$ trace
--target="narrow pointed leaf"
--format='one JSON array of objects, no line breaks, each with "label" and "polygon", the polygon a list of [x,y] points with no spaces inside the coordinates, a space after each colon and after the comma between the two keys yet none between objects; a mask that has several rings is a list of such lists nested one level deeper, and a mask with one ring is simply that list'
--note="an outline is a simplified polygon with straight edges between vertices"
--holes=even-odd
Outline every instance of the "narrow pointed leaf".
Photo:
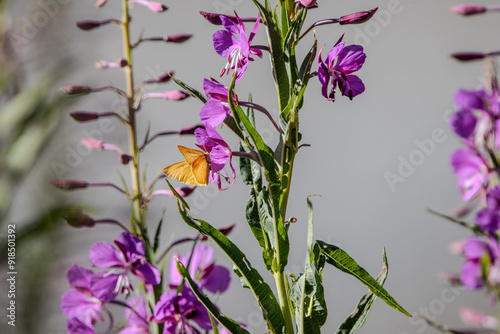
[{"label": "narrow pointed leaf", "polygon": [[[343,323],[338,327],[336,334],[353,334],[360,329],[365,322],[368,314],[376,298],[376,297],[371,291],[362,297],[358,303],[355,309]],[[382,287],[388,275],[388,266],[385,248],[383,250],[383,267],[380,273],[377,278],[377,281]]]},{"label": "narrow pointed leaf", "polygon": [[194,219],[190,214],[189,207],[182,197],[176,192],[174,187],[166,180],[172,192],[178,199],[178,208],[182,218],[188,226],[192,227],[202,234],[210,237],[229,258],[232,261],[235,268],[240,274],[242,279],[246,280],[248,286],[251,290],[263,311],[269,327],[275,333],[283,333],[284,327],[284,321],[280,306],[270,287],[264,280],[258,271],[252,267],[244,253],[222,233],[206,222],[198,219]]},{"label": "narrow pointed leaf", "polygon": [[172,76],[172,80],[185,90],[193,97],[197,98],[204,103],[208,102],[207,101],[207,99],[205,95],[194,88],[188,85],[182,81],[173,77]]},{"label": "narrow pointed leaf", "polygon": [[357,278],[362,283],[368,287],[376,296],[380,298],[390,306],[411,318],[411,314],[409,313],[400,305],[397,302],[366,270],[361,267],[344,251],[336,246],[331,245],[319,240],[317,242],[321,249],[322,254],[326,256],[326,262],[334,266],[340,270]]},{"label": "narrow pointed leaf", "polygon": [[478,225],[469,223],[456,219],[452,217],[438,212],[431,209],[427,209],[429,212],[435,215],[457,224],[470,230],[476,235],[482,235],[486,234],[482,230]]},{"label": "narrow pointed leaf", "polygon": [[[235,334],[251,334],[246,330],[239,324],[235,321],[222,314],[212,302],[204,295],[200,292],[198,287],[196,283],[192,280],[188,271],[183,265],[180,261],[176,263],[178,271],[183,278],[188,284],[191,289],[198,299],[205,307],[208,311],[210,315],[222,324],[230,333]],[[212,320],[212,324],[214,325],[216,324]],[[218,328],[215,325],[215,330]]]}]

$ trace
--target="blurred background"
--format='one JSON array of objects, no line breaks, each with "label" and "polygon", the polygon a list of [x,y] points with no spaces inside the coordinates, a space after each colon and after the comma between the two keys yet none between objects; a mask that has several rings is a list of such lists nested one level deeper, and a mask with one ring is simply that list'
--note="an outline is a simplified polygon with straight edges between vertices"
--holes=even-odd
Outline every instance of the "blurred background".
[{"label": "blurred background", "polygon": [[[314,199],[315,237],[343,248],[375,277],[382,266],[382,248],[386,246],[390,268],[385,288],[412,314],[422,313],[432,320],[454,328],[463,327],[458,312],[464,305],[492,314],[495,310],[486,294],[450,288],[438,278],[441,272],[459,272],[463,260],[449,253],[449,244],[467,237],[469,232],[427,212],[428,208],[447,214],[462,204],[449,162],[449,155],[462,144],[448,128],[447,118],[454,109],[453,96],[458,88],[477,88],[484,68],[481,62],[462,64],[448,57],[455,51],[494,51],[500,21],[495,13],[466,18],[449,12],[448,8],[460,2],[448,0],[369,0],[347,1],[319,1],[319,8],[309,11],[306,27],[318,20],[379,7],[377,14],[366,24],[345,26],[329,25],[316,28],[317,43],[329,50],[344,32],[346,44],[362,44],[368,57],[359,75],[367,90],[352,101],[339,95],[335,104],[322,98],[318,80],[311,80],[299,121],[304,143],[311,144],[297,155],[288,214],[299,219],[290,229],[291,249],[288,271],[298,274],[303,268],[307,219],[306,197],[311,194],[322,194]],[[73,24],[78,20],[101,20],[120,16],[119,2],[112,0],[99,10],[91,0],[20,0],[11,2],[1,1],[2,7],[2,104],[0,123],[2,141],[1,174],[2,235],[6,234],[6,224],[14,224],[24,232],[17,248],[18,278],[27,282],[18,284],[18,326],[14,330],[2,321],[2,333],[64,333],[65,320],[59,307],[61,295],[68,289],[65,274],[73,262],[89,267],[88,250],[95,241],[113,241],[120,232],[114,227],[98,226],[91,229],[72,229],[58,219],[63,206],[82,206],[95,218],[111,217],[127,223],[130,210],[128,201],[113,189],[95,188],[77,192],[64,192],[49,187],[49,180],[60,178],[120,183],[118,172],[128,176],[128,170],[113,152],[89,152],[80,145],[81,138],[92,136],[125,148],[128,141],[124,130],[117,121],[77,124],[67,115],[74,110],[107,111],[119,108],[119,101],[113,93],[105,92],[79,98],[63,99],[57,89],[69,84],[124,86],[121,70],[97,70],[94,65],[97,60],[114,61],[122,55],[120,30],[112,25],[84,33]],[[197,11],[257,16],[251,0],[168,1],[169,10],[158,15],[139,5],[133,9],[132,37],[187,33],[195,35],[185,44],[143,43],[134,53],[137,82],[173,69],[176,77],[201,91],[203,78],[216,77],[226,62],[213,51],[211,36],[219,28],[206,22]],[[199,188],[188,199],[194,215],[218,227],[236,223],[230,238],[246,253],[254,266],[264,270],[259,249],[243,217],[249,189],[238,181],[230,190],[219,192],[215,185]],[[147,100],[138,114],[140,139],[150,127],[151,133],[177,129],[198,123],[199,101],[190,98],[182,102]],[[357,280],[329,267],[323,273],[329,313],[324,332],[332,331],[347,317],[366,290]],[[436,333],[420,319],[408,319],[378,300],[360,333]],[[277,115],[277,105],[267,57],[252,62],[236,90],[241,98],[251,92],[255,101]],[[260,312],[249,291],[242,289],[235,275],[229,291],[220,297],[218,304],[226,314],[248,324],[253,334],[264,332]],[[193,136],[157,138],[145,151],[141,161],[148,180],[159,174],[162,168],[181,159],[176,145],[194,146]],[[179,217],[174,199],[159,196],[150,206],[148,221],[155,226],[166,208],[163,241],[194,234]],[[278,138],[264,118],[256,119],[266,142],[276,143]],[[312,32],[301,41],[297,59],[301,59],[313,43]],[[226,128],[221,133],[234,150],[238,144]],[[163,86],[151,87],[151,92],[178,89],[173,82]],[[253,43],[264,44],[266,39],[262,26]],[[216,252],[218,263],[231,266],[220,252]],[[5,282],[2,278],[2,308],[6,303]],[[228,86],[229,76],[220,80]],[[168,188],[161,181],[157,188]],[[494,4],[485,0],[480,4]]]}]

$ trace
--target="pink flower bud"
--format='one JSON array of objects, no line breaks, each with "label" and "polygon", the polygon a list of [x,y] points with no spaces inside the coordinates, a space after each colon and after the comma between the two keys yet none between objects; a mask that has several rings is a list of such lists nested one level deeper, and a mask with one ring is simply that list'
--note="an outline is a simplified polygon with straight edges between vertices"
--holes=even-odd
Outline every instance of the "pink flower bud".
[{"label": "pink flower bud", "polygon": [[95,120],[99,118],[99,114],[97,112],[87,111],[76,111],[69,114],[75,120],[79,122],[86,122]]},{"label": "pink flower bud", "polygon": [[222,20],[221,22],[220,16],[221,14],[216,13],[212,13],[201,11],[199,11],[199,14],[203,16],[203,18],[204,18],[212,24],[215,25],[222,25]]},{"label": "pink flower bud", "polygon": [[174,74],[174,72],[172,71],[165,73],[161,75],[157,78],[155,80],[156,83],[165,83],[171,80],[171,79]]},{"label": "pink flower bud", "polygon": [[81,138],[81,143],[85,146],[91,149],[98,150],[103,150],[104,148],[104,144],[102,141],[96,140],[92,138],[83,138],[82,140]]},{"label": "pink flower bud", "polygon": [[468,308],[462,308],[460,312],[460,316],[463,322],[468,325],[472,325],[479,326],[486,329],[496,329],[498,325],[498,319],[488,315],[483,314],[475,310]]},{"label": "pink flower bud", "polygon": [[167,100],[176,100],[178,101],[183,100],[189,97],[190,95],[186,92],[184,91],[174,90],[172,91],[168,91],[164,93],[164,97],[163,98]]},{"label": "pink flower bud", "polygon": [[107,0],[98,0],[95,5],[96,7],[100,7],[104,6],[107,2]]},{"label": "pink flower bud", "polygon": [[109,23],[109,21],[104,21],[86,20],[82,20],[84,21],[80,21],[76,22],[77,27],[82,30],[86,31],[95,29],[100,27],[101,26]]},{"label": "pink flower bud", "polygon": [[351,14],[344,16],[341,17],[339,23],[341,25],[354,24],[358,24],[363,23],[369,20],[375,13],[378,9],[378,7],[375,8],[367,11],[363,11]]},{"label": "pink flower bud", "polygon": [[89,86],[73,85],[69,85],[71,86],[65,86],[60,88],[60,91],[69,95],[84,95],[88,94],[92,92],[92,88]]},{"label": "pink flower bud", "polygon": [[67,211],[63,217],[67,222],[70,225],[77,228],[84,227],[93,227],[96,223],[94,219],[85,214],[83,209],[69,209],[71,210],[67,210]]},{"label": "pink flower bud", "polygon": [[68,190],[82,189],[87,188],[88,184],[86,181],[77,180],[63,179],[56,179],[58,180],[53,180],[49,181],[50,184],[56,187],[61,189]]},{"label": "pink flower bud", "polygon": [[482,6],[474,5],[470,5],[460,4],[462,5],[457,5],[450,7],[450,11],[451,11],[458,14],[465,15],[471,15],[478,14],[486,12],[486,7]]},{"label": "pink flower bud", "polygon": [[451,54],[452,57],[460,61],[465,61],[463,62],[469,61],[480,60],[485,58],[487,56],[483,53],[475,52],[457,52],[459,53],[455,53]]},{"label": "pink flower bud", "polygon": [[186,41],[192,37],[192,34],[173,34],[175,35],[170,35],[163,37],[164,41],[168,42],[177,43],[181,43]]},{"label": "pink flower bud", "polygon": [[310,8],[315,6],[316,4],[316,0],[299,0],[296,2],[299,2],[302,6]]},{"label": "pink flower bud", "polygon": [[195,125],[193,126],[181,129],[179,132],[180,135],[194,135],[195,130],[204,126],[201,125]]},{"label": "pink flower bud", "polygon": [[453,242],[449,245],[449,249],[450,253],[455,255],[459,255],[463,254],[464,244],[465,246],[465,240],[461,240]]},{"label": "pink flower bud", "polygon": [[157,2],[149,2],[148,4],[148,8],[153,11],[156,12],[162,12],[168,9],[169,8],[165,5],[161,3]]}]

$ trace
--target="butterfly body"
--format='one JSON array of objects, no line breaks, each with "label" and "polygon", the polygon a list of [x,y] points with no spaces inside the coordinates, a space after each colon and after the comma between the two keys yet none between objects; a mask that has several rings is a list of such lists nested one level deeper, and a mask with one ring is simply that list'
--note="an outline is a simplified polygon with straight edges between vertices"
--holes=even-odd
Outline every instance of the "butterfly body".
[{"label": "butterfly body", "polygon": [[179,145],[178,148],[185,160],[168,166],[163,169],[164,174],[169,177],[189,185],[199,186],[203,186],[207,185],[209,180],[210,160],[208,154],[200,151],[184,147]]}]

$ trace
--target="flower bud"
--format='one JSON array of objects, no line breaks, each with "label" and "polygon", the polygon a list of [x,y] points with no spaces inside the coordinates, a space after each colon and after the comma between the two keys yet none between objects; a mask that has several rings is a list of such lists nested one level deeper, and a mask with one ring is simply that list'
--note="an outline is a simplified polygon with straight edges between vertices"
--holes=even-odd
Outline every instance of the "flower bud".
[{"label": "flower bud", "polygon": [[99,118],[99,114],[97,112],[87,111],[76,111],[69,114],[75,121],[82,122],[86,122],[95,120]]},{"label": "flower bud", "polygon": [[86,20],[82,20],[84,21],[80,21],[76,22],[77,27],[82,30],[86,31],[91,30],[98,28],[103,25],[110,23],[110,21],[106,21]]},{"label": "flower bud", "polygon": [[378,9],[378,7],[375,8],[367,11],[363,11],[343,16],[340,18],[339,23],[341,25],[354,24],[358,24],[363,23],[369,20],[375,13]]},{"label": "flower bud", "polygon": [[70,86],[65,86],[60,88],[60,91],[69,95],[84,95],[88,94],[92,92],[92,88],[90,86],[72,85],[68,85]]},{"label": "flower bud", "polygon": [[204,18],[212,24],[215,25],[222,25],[222,20],[221,22],[220,16],[221,14],[205,12],[203,11],[199,11],[199,14],[203,16],[203,18]]},{"label": "flower bud", "polygon": [[316,6],[316,0],[299,0],[295,2],[299,2],[303,7],[313,8],[312,7]]},{"label": "flower bud", "polygon": [[130,155],[126,154],[121,154],[120,157],[120,162],[125,165],[129,163],[132,159],[132,157]]},{"label": "flower bud", "polygon": [[183,100],[189,97],[190,95],[186,92],[184,91],[175,90],[171,91],[168,91],[164,93],[164,99],[169,100],[176,100],[178,101]]},{"label": "flower bud", "polygon": [[107,0],[98,0],[95,4],[96,7],[103,7],[107,2]]},{"label": "flower bud", "polygon": [[486,7],[482,6],[474,5],[470,5],[460,4],[462,5],[457,5],[450,7],[450,11],[451,11],[455,13],[468,16],[469,15],[479,14],[482,13],[486,12]]},{"label": "flower bud", "polygon": [[203,126],[199,124],[200,125],[196,125],[189,127],[181,129],[179,132],[180,135],[194,135],[196,129],[201,128],[203,128]]},{"label": "flower bud", "polygon": [[56,179],[58,180],[53,180],[49,181],[50,184],[56,187],[61,189],[68,190],[82,189],[87,188],[88,184],[86,181],[77,180],[65,179]]},{"label": "flower bud", "polygon": [[169,8],[165,5],[161,3],[157,2],[149,2],[148,4],[148,8],[153,11],[155,12],[159,12],[159,13],[164,11],[168,9]]},{"label": "flower bud", "polygon": [[191,38],[192,36],[192,34],[176,34],[172,35],[164,36],[164,38],[163,38],[165,42],[180,43],[184,42]]},{"label": "flower bud", "polygon": [[465,61],[463,62],[469,61],[480,60],[485,58],[487,56],[483,53],[475,52],[457,52],[459,53],[455,53],[451,54],[452,57],[460,61]]},{"label": "flower bud", "polygon": [[82,140],[81,138],[81,143],[85,146],[91,149],[98,150],[103,150],[104,148],[104,143],[101,141],[91,138],[83,138]]},{"label": "flower bud", "polygon": [[63,217],[67,222],[70,225],[77,228],[82,227],[93,227],[96,223],[94,219],[93,219],[89,216],[85,214],[83,209],[71,209],[67,210]]}]

